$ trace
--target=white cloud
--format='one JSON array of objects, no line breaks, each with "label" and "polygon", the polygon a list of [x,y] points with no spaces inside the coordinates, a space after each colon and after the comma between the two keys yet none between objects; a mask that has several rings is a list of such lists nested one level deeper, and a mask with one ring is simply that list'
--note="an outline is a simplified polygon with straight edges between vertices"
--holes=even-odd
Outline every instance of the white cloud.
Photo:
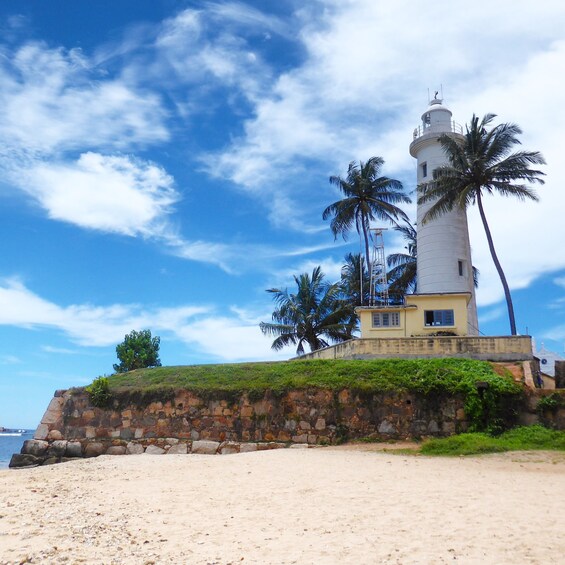
[{"label": "white cloud", "polygon": [[565,277],[558,277],[553,280],[553,283],[561,287],[565,288]]},{"label": "white cloud", "polygon": [[129,235],[160,235],[164,228],[164,217],[171,212],[171,207],[179,198],[173,187],[173,179],[162,169],[154,164],[121,156],[110,156],[89,152],[81,155],[77,161],[72,163],[40,162],[13,179],[46,210],[50,218],[75,224],[81,227]]},{"label": "white cloud", "polygon": [[66,348],[55,347],[47,345],[43,345],[42,347],[41,345],[41,350],[47,353],[55,353],[59,354],[68,355],[78,354],[79,352],[78,350],[74,350]]},{"label": "white cloud", "polygon": [[[0,284],[0,324],[38,330],[42,328],[55,329],[67,335],[72,342],[85,347],[109,346],[118,343],[133,329],[150,328],[154,334],[164,333],[191,346],[195,345],[204,353],[223,360],[238,360],[279,359],[291,357],[293,351],[273,352],[270,348],[272,341],[261,333],[257,320],[267,318],[256,314],[250,319],[250,312],[235,306],[220,315],[212,307],[185,305],[165,308],[161,307],[147,308],[137,304],[117,304],[106,306],[87,304],[60,306],[35,294],[16,279],[9,279]],[[44,346],[43,351],[55,353],[73,353],[70,349]],[[15,357],[5,356],[0,358],[0,362],[17,362]]]},{"label": "white cloud", "polygon": [[22,360],[16,356],[12,355],[0,355],[0,364],[5,365],[9,365],[18,364],[22,362]]},{"label": "white cloud", "polygon": [[98,147],[124,149],[134,143],[141,144],[168,140],[169,134],[164,122],[166,115],[159,98],[154,93],[135,91],[119,79],[104,79],[79,50],[51,49],[40,43],[32,43],[23,46],[14,52],[4,49],[0,58],[0,140],[0,154],[12,155],[15,150],[29,155],[46,154],[68,150]]},{"label": "white cloud", "polygon": [[[562,107],[562,70],[565,66],[565,43],[562,30],[565,26],[565,4],[554,1],[546,3],[543,10],[529,2],[475,3],[472,12],[457,9],[446,0],[433,3],[400,1],[392,3],[359,0],[355,2],[325,2],[325,10],[317,12],[318,6],[298,12],[300,33],[306,55],[303,65],[281,74],[266,95],[256,99],[254,116],[246,121],[243,135],[235,139],[221,154],[209,156],[209,162],[222,165],[218,171],[275,210],[271,215],[274,224],[300,229],[295,220],[297,210],[305,214],[304,197],[289,181],[307,165],[322,174],[332,166],[334,174],[344,170],[348,162],[376,154],[385,157],[387,174],[415,184],[414,162],[407,152],[412,132],[426,106],[426,89],[445,85],[445,96],[457,122],[469,121],[472,113],[499,112],[501,121],[516,121],[524,130],[523,142],[526,149],[542,151],[548,161],[546,185],[538,189],[542,201],[539,205],[492,198],[485,203],[497,250],[512,288],[525,288],[539,275],[565,267],[565,251],[554,243],[565,240],[565,224],[559,216],[565,205],[560,150],[565,123]],[[471,211],[470,220],[474,264],[481,270],[478,304],[489,305],[502,299],[502,291],[476,214]],[[485,12],[496,28],[483,25]]]}]

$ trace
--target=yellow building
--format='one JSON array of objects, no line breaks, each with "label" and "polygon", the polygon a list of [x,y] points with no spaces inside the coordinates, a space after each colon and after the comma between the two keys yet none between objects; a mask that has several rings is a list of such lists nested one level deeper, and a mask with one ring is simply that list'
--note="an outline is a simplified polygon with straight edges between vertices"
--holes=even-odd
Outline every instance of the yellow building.
[{"label": "yellow building", "polygon": [[472,297],[471,293],[435,293],[433,294],[418,294],[406,295],[404,304],[395,306],[380,306],[358,307],[356,310],[360,318],[361,338],[417,337],[431,335],[450,335],[465,336],[470,334],[468,320],[468,305]]}]

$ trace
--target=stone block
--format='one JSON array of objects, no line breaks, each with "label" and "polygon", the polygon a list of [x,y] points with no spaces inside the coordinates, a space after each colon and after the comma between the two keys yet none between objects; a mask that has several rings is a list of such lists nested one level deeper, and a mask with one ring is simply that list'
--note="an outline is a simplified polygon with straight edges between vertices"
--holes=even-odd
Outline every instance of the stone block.
[{"label": "stone block", "polygon": [[243,443],[241,444],[240,445],[240,453],[254,452],[257,451],[257,444],[255,443]]},{"label": "stone block", "polygon": [[172,438],[166,438],[165,441],[167,444],[173,446],[179,443],[179,439],[178,438],[174,438],[170,437]]},{"label": "stone block", "polygon": [[59,430],[55,429],[54,429],[48,432],[47,439],[51,441],[57,440],[61,440],[63,439],[63,435]]},{"label": "stone block", "polygon": [[102,443],[98,442],[91,442],[86,445],[84,452],[84,457],[96,457],[105,453],[105,447]]},{"label": "stone block", "polygon": [[86,426],[85,431],[85,438],[88,439],[92,439],[96,437],[96,432],[94,427],[90,426]]},{"label": "stone block", "polygon": [[40,457],[46,455],[49,445],[47,441],[33,439],[24,441],[21,451],[22,454],[26,454],[31,455],[36,457]]},{"label": "stone block", "polygon": [[109,455],[125,455],[126,453],[126,448],[127,447],[119,445],[121,446],[112,446],[107,449],[106,454]]},{"label": "stone block", "polygon": [[230,442],[230,443],[225,442],[227,443],[222,444],[219,449],[219,453],[223,455],[234,454],[239,453],[239,444]]},{"label": "stone block", "polygon": [[295,431],[297,426],[297,424],[296,420],[292,419],[288,420],[286,420],[284,425],[285,429],[292,431]]},{"label": "stone block", "polygon": [[110,435],[111,438],[119,438],[120,436],[120,430],[115,430],[111,431],[109,435]]},{"label": "stone block", "polygon": [[397,432],[396,428],[389,422],[387,420],[383,420],[380,424],[378,428],[378,432],[382,434],[396,434]]},{"label": "stone block", "polygon": [[270,450],[275,449],[286,448],[286,444],[278,442],[269,442],[267,443],[262,443],[258,444],[258,451]]},{"label": "stone block", "polygon": [[302,443],[298,444],[293,444],[288,447],[291,449],[308,449],[309,447],[309,445],[307,444]]},{"label": "stone block", "polygon": [[65,400],[61,397],[54,397],[51,401],[40,423],[47,424],[56,424],[61,419],[62,415],[62,407]]},{"label": "stone block", "polygon": [[309,422],[302,420],[304,421],[300,421],[299,426],[301,430],[311,430],[311,425]]},{"label": "stone block", "polygon": [[53,457],[49,457],[41,464],[44,465],[53,465],[61,462],[61,458],[60,457],[52,456]]},{"label": "stone block", "polygon": [[120,438],[126,440],[130,440],[134,438],[134,432],[129,428],[125,428],[120,430]]},{"label": "stone block", "polygon": [[154,455],[160,455],[165,454],[165,450],[155,445],[150,445],[145,449],[145,454]]},{"label": "stone block", "polygon": [[196,454],[216,454],[220,444],[219,442],[213,441],[199,440],[193,442],[192,446],[191,453]]},{"label": "stone block", "polygon": [[144,453],[144,449],[143,445],[137,443],[129,442],[126,447],[126,454],[140,454]]},{"label": "stone block", "polygon": [[14,454],[11,458],[9,465],[10,468],[35,467],[42,463],[43,459],[30,454]]},{"label": "stone block", "polygon": [[168,454],[187,454],[188,452],[188,445],[184,443],[178,443],[176,444],[171,446],[169,450],[168,449]]},{"label": "stone block", "polygon": [[439,432],[439,428],[438,424],[435,420],[431,420],[429,423],[427,428],[428,432],[434,434]]},{"label": "stone block", "polygon": [[65,440],[56,440],[51,443],[48,449],[48,455],[54,457],[61,457],[65,454],[68,442]]},{"label": "stone block", "polygon": [[315,429],[319,431],[322,430],[324,430],[326,427],[326,422],[324,418],[318,418],[316,421],[315,425]]},{"label": "stone block", "polygon": [[41,440],[46,440],[48,436],[49,430],[49,426],[46,424],[40,424],[37,428],[34,435],[34,439]]},{"label": "stone block", "polygon": [[69,441],[66,448],[65,455],[66,457],[73,458],[82,457],[82,447],[80,442],[73,442]]},{"label": "stone block", "polygon": [[308,435],[306,434],[301,434],[292,437],[292,441],[296,443],[307,443],[308,439]]},{"label": "stone block", "polygon": [[143,432],[144,432],[143,428],[136,428],[134,433],[134,437],[135,439],[139,439],[143,437]]}]

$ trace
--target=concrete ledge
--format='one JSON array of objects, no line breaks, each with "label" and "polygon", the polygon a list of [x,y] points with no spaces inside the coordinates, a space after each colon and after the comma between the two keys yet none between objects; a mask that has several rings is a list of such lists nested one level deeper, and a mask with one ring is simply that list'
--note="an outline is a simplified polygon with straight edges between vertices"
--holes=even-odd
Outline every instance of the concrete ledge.
[{"label": "concrete ledge", "polygon": [[531,340],[531,336],[487,336],[483,337],[471,336],[433,336],[425,337],[355,339],[294,358],[299,360],[316,359],[363,359],[386,358],[437,358],[454,357],[501,362],[529,361],[533,359]]}]

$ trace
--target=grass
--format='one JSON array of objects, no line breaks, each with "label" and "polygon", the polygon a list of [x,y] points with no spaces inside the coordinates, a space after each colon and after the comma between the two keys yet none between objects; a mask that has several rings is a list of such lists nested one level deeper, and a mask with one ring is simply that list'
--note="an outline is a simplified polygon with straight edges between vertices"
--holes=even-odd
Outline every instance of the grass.
[{"label": "grass", "polygon": [[504,394],[518,394],[521,388],[514,383],[511,377],[497,375],[490,363],[465,359],[425,359],[413,360],[388,359],[384,360],[320,360],[162,367],[138,370],[109,377],[110,391],[129,390],[186,389],[201,393],[212,392],[263,392],[267,390],[282,393],[292,389],[318,388],[340,390],[346,388],[371,393],[388,392],[439,393],[463,394],[476,390],[476,381],[488,382],[491,390]]},{"label": "grass", "polygon": [[442,439],[429,440],[422,445],[419,452],[426,455],[439,455],[448,456],[471,455],[512,451],[531,450],[542,450],[565,451],[565,431],[552,430],[539,425],[524,427],[518,427],[508,431],[496,437],[483,433],[466,433]]}]

